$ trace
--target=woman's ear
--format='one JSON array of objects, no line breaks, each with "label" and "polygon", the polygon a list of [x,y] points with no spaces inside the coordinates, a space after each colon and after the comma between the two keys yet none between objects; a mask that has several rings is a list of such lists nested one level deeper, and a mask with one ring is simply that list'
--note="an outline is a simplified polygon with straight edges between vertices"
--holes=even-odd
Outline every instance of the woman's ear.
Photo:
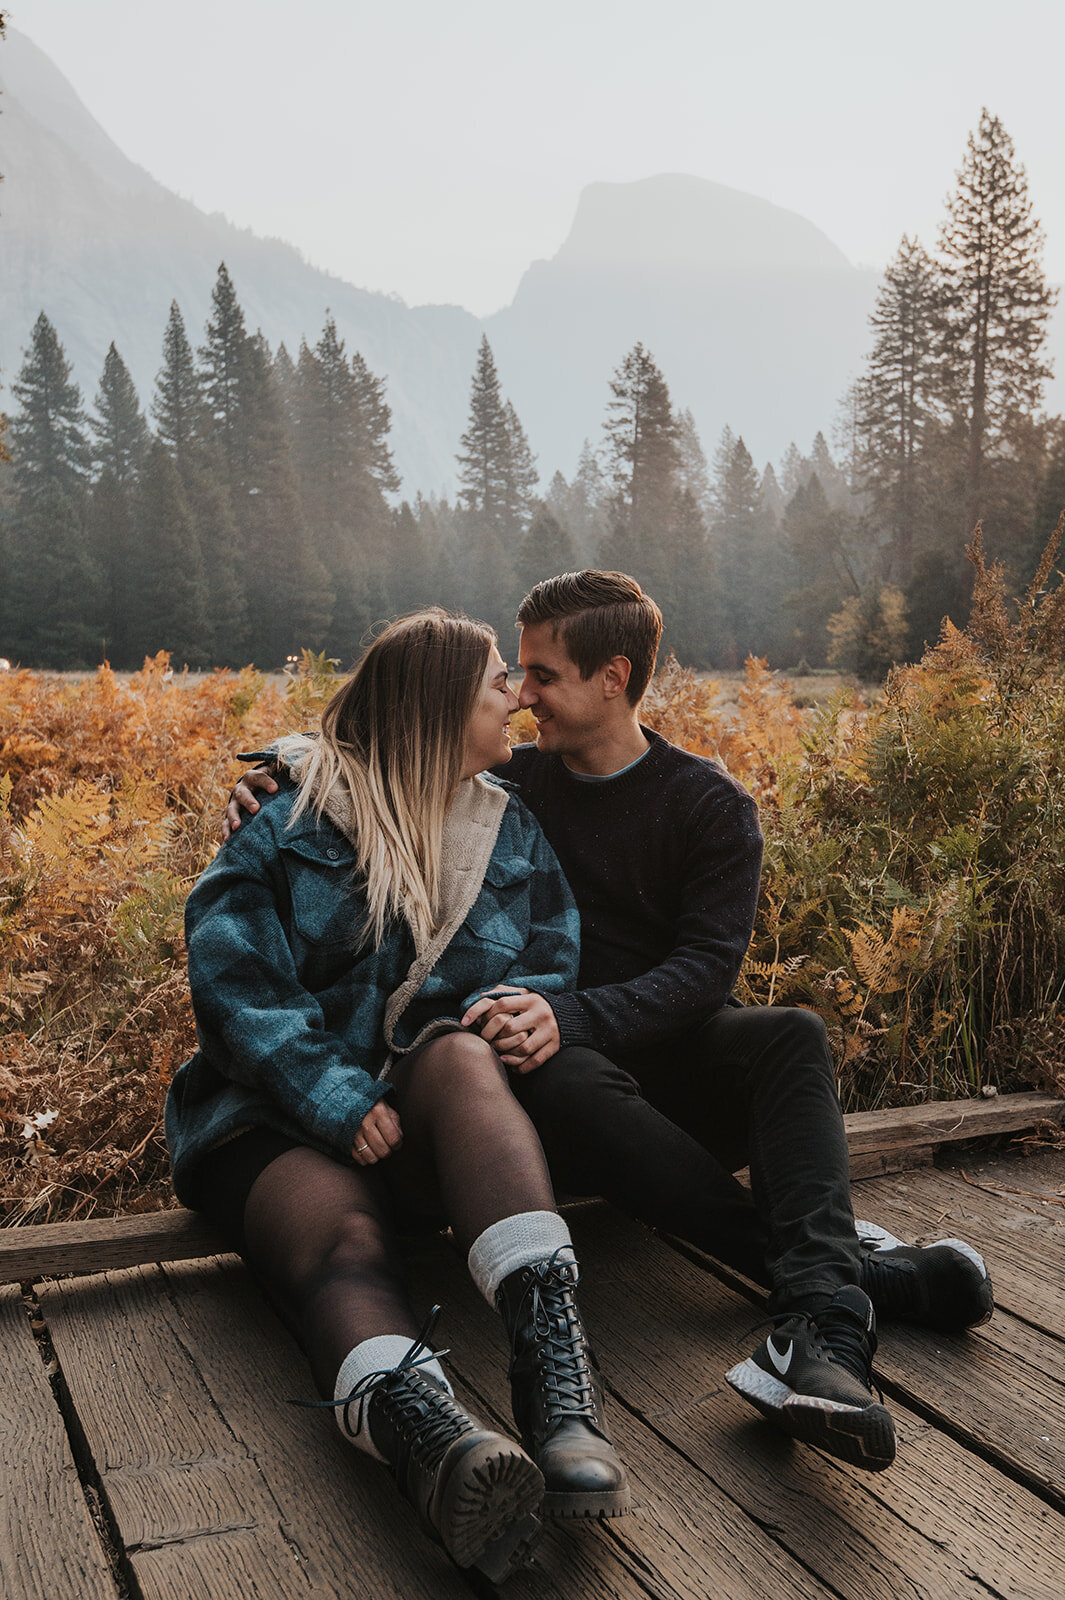
[{"label": "woman's ear", "polygon": [[623,655],[616,655],[608,661],[602,669],[604,694],[607,699],[613,699],[625,693],[631,674],[631,661]]}]

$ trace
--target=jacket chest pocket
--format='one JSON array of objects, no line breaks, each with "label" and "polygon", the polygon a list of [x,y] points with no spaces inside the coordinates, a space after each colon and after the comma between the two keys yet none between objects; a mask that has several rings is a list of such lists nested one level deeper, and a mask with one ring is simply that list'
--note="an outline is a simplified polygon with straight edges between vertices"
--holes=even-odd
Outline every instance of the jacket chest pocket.
[{"label": "jacket chest pocket", "polygon": [[489,862],[481,892],[467,915],[465,926],[479,942],[500,946],[513,952],[522,950],[528,945],[530,934],[530,895],[533,870],[532,862],[520,857],[507,857]]},{"label": "jacket chest pocket", "polygon": [[344,948],[354,950],[358,942],[358,930],[364,914],[364,903],[352,886],[353,856],[349,850],[309,841],[295,840],[284,845],[281,852],[290,894],[292,923],[301,939],[311,945],[332,949]]}]

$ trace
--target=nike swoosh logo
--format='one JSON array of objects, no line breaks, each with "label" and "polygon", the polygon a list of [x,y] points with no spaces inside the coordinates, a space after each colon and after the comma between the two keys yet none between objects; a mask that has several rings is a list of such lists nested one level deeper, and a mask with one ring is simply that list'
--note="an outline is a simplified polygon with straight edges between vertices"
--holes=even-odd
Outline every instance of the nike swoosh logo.
[{"label": "nike swoosh logo", "polygon": [[789,1371],[794,1348],[793,1342],[789,1341],[786,1353],[781,1355],[774,1346],[770,1339],[766,1344],[771,1362],[777,1373],[783,1376]]}]

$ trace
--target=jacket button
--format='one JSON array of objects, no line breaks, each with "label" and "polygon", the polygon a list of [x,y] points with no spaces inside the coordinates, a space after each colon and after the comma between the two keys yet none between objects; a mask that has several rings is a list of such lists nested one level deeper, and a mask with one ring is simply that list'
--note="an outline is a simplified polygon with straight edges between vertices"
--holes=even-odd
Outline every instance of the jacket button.
[{"label": "jacket button", "polygon": [[333,860],[339,859],[339,851],[335,848],[329,847],[326,852],[328,859]]}]

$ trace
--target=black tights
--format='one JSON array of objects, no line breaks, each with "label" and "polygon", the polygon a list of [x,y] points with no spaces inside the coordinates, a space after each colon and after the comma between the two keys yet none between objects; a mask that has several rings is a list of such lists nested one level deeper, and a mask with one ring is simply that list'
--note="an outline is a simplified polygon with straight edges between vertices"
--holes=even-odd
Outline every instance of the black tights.
[{"label": "black tights", "polygon": [[541,1144],[531,1122],[514,1097],[493,1049],[475,1035],[450,1033],[401,1061],[394,1074],[394,1101],[403,1133],[403,1145],[376,1167],[357,1168],[305,1147],[293,1147],[269,1162],[251,1185],[243,1215],[245,1257],[292,1318],[321,1394],[330,1399],[340,1362],[357,1343],[383,1333],[415,1337],[418,1331],[388,1218],[388,1191],[449,1223],[464,1252],[489,1225],[521,1212],[556,1208]]}]

